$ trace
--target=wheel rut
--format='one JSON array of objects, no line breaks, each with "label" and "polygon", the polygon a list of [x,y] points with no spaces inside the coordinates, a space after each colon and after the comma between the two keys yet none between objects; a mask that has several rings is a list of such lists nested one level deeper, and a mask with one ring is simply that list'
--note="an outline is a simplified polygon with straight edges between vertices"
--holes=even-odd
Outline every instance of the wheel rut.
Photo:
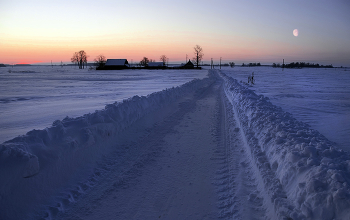
[{"label": "wheel rut", "polygon": [[219,210],[218,219],[264,219],[265,213],[265,209],[263,205],[263,199],[260,195],[255,175],[252,169],[252,164],[243,142],[239,127],[234,114],[233,107],[224,94],[223,90],[221,89],[218,95],[218,102],[216,110],[217,124],[217,134],[216,132],[217,148],[214,154],[213,159],[219,167],[216,173],[214,184],[216,188],[218,196],[218,203],[217,203]]}]

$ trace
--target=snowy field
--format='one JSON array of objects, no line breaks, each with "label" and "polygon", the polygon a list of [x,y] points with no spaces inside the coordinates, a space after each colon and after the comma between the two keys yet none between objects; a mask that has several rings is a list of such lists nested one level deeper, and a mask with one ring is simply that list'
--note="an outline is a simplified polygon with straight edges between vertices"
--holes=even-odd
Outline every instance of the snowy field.
[{"label": "snowy field", "polygon": [[350,90],[350,69],[321,69],[308,68],[300,69],[287,69],[264,67],[236,67],[232,68],[222,68],[225,73],[239,81],[247,82],[248,76],[254,72],[255,78],[255,84],[249,88],[259,94],[269,97],[272,103],[280,107],[287,112],[292,113],[295,118],[306,123],[324,135],[330,140],[337,143],[338,146],[345,150],[350,151]]},{"label": "snowy field", "polygon": [[[29,121],[34,122],[52,110],[56,118],[36,130],[30,131],[25,135],[9,140],[0,145],[0,219],[198,219],[319,219],[326,220],[350,218],[350,153],[341,149],[331,139],[332,135],[320,133],[313,122],[320,120],[316,116],[329,120],[327,112],[337,113],[333,106],[340,107],[339,113],[332,117],[344,117],[348,113],[347,88],[336,90],[335,87],[347,87],[342,82],[319,85],[332,79],[318,78],[316,74],[295,73],[301,70],[292,70],[281,79],[279,69],[262,67],[193,71],[120,71],[120,76],[115,76],[112,71],[104,75],[99,72],[80,71],[58,70],[61,74],[52,78],[48,70],[39,71],[20,70],[14,73],[1,72],[2,81],[9,89],[8,95],[1,98],[5,107],[17,104],[21,107],[29,105],[33,108]],[[115,94],[116,82],[126,86],[118,93],[126,92],[125,97],[118,99]],[[256,84],[252,86],[243,83],[253,69]],[[330,124],[330,128],[342,131],[347,128]],[[30,110],[25,110],[18,116],[24,120]],[[336,81],[347,81],[347,71],[343,76]],[[297,117],[306,117],[311,127]],[[27,88],[28,95],[18,92],[23,88]],[[85,104],[84,108],[76,107],[77,102]],[[40,92],[31,90],[32,85],[39,88]],[[58,85],[65,89],[54,92]],[[22,81],[17,87],[15,79]],[[70,107],[75,113],[67,112]],[[114,102],[126,98],[123,102]],[[56,99],[60,104],[53,104]],[[62,107],[66,102],[70,105]]]},{"label": "snowy field", "polygon": [[76,117],[102,109],[106,105],[129,98],[135,95],[145,95],[168,88],[177,86],[196,78],[202,78],[207,74],[206,71],[197,71],[169,70],[165,71],[157,70],[134,70],[112,71],[90,71],[87,69],[80,70],[76,67],[44,66],[34,66],[30,67],[8,67],[0,68],[0,143],[13,138],[19,135],[23,135],[33,129],[43,129],[46,127],[51,126],[53,121],[67,117]]}]

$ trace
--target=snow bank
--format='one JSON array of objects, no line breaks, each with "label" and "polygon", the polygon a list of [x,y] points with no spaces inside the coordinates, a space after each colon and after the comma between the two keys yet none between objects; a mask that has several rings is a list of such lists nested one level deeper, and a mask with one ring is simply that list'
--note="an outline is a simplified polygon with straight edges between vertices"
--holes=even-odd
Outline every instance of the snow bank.
[{"label": "snow bank", "polygon": [[288,217],[295,219],[348,219],[350,215],[350,158],[349,154],[340,149],[335,148],[332,143],[316,130],[310,129],[308,125],[296,120],[291,114],[272,104],[266,96],[256,94],[251,90],[241,84],[236,80],[219,71],[220,76],[224,79],[226,96],[235,108],[245,137],[258,171],[261,176],[266,192],[269,196],[279,218]]},{"label": "snow bank", "polygon": [[181,86],[153,93],[147,96],[135,96],[122,102],[118,102],[108,105],[102,110],[76,118],[71,118],[67,117],[62,120],[57,120],[53,122],[52,126],[43,130],[32,130],[25,135],[15,138],[0,145],[0,204],[1,210],[0,215],[0,219],[23,219],[34,209],[39,205],[44,203],[61,188],[67,185],[68,182],[81,171],[81,167],[86,167],[97,159],[97,155],[101,155],[101,151],[105,148],[104,143],[107,138],[119,133],[147,114],[171,103],[191,92],[195,91],[213,81],[212,77],[199,80],[193,80]]}]

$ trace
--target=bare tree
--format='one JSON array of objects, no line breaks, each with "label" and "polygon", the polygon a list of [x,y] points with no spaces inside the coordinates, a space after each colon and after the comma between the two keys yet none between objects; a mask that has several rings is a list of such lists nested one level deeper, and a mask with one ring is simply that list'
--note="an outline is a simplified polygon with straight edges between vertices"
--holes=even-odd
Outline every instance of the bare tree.
[{"label": "bare tree", "polygon": [[167,59],[166,55],[161,55],[160,57],[160,61],[162,61],[164,66],[165,66],[168,58]]},{"label": "bare tree", "polygon": [[76,52],[74,53],[71,59],[71,62],[76,63],[78,64],[79,68],[79,69],[83,69],[86,64],[87,66],[87,57],[88,57],[85,51],[84,50],[80,50],[82,51]]},{"label": "bare tree", "polygon": [[72,57],[71,60],[72,63],[77,64],[78,64],[79,57],[78,52],[75,52]]},{"label": "bare tree", "polygon": [[198,67],[204,55],[203,53],[203,49],[198,45],[197,44],[194,48],[194,52],[195,56],[193,59],[193,61],[196,65],[198,69]]},{"label": "bare tree", "polygon": [[231,67],[232,69],[235,65],[235,63],[234,62],[229,62],[229,64]]},{"label": "bare tree", "polygon": [[142,66],[145,66],[150,62],[148,58],[147,57],[142,57],[144,58],[140,61],[140,65]]},{"label": "bare tree", "polygon": [[97,67],[98,68],[99,68],[103,67],[106,62],[106,57],[103,55],[101,54],[97,56],[94,60]]}]

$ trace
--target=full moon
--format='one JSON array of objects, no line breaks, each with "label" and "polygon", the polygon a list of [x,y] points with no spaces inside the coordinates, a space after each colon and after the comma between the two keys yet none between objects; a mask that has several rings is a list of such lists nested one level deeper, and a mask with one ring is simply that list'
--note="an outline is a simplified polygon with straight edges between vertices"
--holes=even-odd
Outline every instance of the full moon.
[{"label": "full moon", "polygon": [[298,29],[294,29],[293,31],[293,35],[297,37],[298,35]]}]

